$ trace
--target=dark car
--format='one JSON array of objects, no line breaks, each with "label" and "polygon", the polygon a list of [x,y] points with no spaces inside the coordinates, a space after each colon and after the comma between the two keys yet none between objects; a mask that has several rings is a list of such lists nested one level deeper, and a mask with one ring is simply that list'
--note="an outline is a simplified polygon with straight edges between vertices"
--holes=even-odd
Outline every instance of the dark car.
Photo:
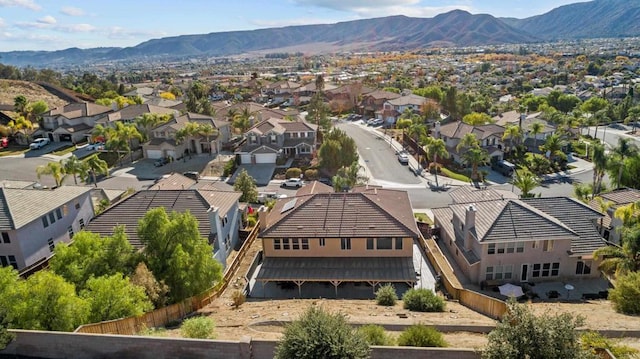
[{"label": "dark car", "polygon": [[189,171],[183,173],[184,176],[192,179],[196,181],[198,181],[200,177],[200,176],[199,172],[193,171]]},{"label": "dark car", "polygon": [[158,159],[154,162],[154,166],[156,167],[160,167],[163,166],[168,163],[168,159],[165,157]]}]

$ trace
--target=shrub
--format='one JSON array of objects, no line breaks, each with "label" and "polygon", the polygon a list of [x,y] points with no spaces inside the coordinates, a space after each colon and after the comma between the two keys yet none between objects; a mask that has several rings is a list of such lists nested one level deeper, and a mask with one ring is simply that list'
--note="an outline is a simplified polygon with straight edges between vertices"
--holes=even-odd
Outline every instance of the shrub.
[{"label": "shrub", "polygon": [[257,218],[254,216],[247,216],[246,225],[247,228],[253,228],[257,223]]},{"label": "shrub", "polygon": [[376,292],[376,301],[378,305],[387,306],[394,306],[398,299],[395,288],[391,283],[385,285],[380,287]]},{"label": "shrub", "polygon": [[318,177],[318,170],[316,169],[306,169],[304,173],[305,178],[309,179],[310,180],[316,180]]},{"label": "shrub", "polygon": [[232,292],[232,299],[234,308],[236,309],[246,301],[246,296],[242,290],[236,290]]},{"label": "shrub", "polygon": [[446,347],[447,345],[442,334],[433,327],[422,325],[412,325],[403,331],[398,338],[398,345],[402,346],[423,347]]},{"label": "shrub", "polygon": [[366,340],[369,345],[390,346],[394,344],[394,338],[388,335],[385,331],[383,327],[379,325],[370,324],[362,326],[358,329],[360,333],[364,336]]},{"label": "shrub", "polygon": [[603,349],[608,349],[617,359],[636,358],[639,351],[631,347],[625,345],[619,344],[615,340],[604,337],[600,333],[593,331],[587,331],[581,335],[580,340],[582,348],[586,350]]},{"label": "shrub", "polygon": [[445,304],[443,299],[439,297],[432,291],[424,288],[416,289],[411,288],[403,296],[404,308],[412,311],[427,312],[439,312],[444,311]]},{"label": "shrub", "polygon": [[188,319],[184,321],[181,327],[181,332],[183,336],[187,338],[206,339],[210,339],[214,338],[213,332],[215,327],[214,323],[212,319],[207,317],[194,317]]},{"label": "shrub", "polygon": [[635,315],[640,314],[640,272],[631,272],[628,274],[617,277],[615,289],[610,289],[608,299],[612,301],[615,311],[626,314]]},{"label": "shrub", "polygon": [[301,175],[302,171],[300,168],[293,167],[286,170],[285,176],[287,179],[292,178],[300,178],[300,173]]},{"label": "shrub", "polygon": [[228,161],[227,161],[223,169],[223,176],[226,177],[232,175],[236,168],[236,162],[235,158]]},{"label": "shrub", "polygon": [[369,357],[369,347],[364,337],[358,330],[354,330],[347,322],[344,316],[340,314],[330,314],[319,308],[311,307],[298,319],[287,325],[282,338],[276,348],[274,357],[278,359],[301,358],[329,358],[362,359]]}]

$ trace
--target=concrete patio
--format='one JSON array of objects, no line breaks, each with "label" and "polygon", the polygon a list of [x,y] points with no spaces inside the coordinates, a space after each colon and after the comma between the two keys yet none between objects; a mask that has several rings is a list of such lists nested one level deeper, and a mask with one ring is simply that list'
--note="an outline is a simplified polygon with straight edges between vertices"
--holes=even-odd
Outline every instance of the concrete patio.
[{"label": "concrete patio", "polygon": [[[564,282],[562,281],[555,281],[532,283],[512,283],[522,286],[525,294],[529,294],[529,298],[535,301],[550,301],[579,302],[587,300],[605,299],[604,293],[610,289],[610,284],[605,278],[598,278],[596,279],[581,279]],[[500,294],[498,288],[496,287],[490,289],[480,290],[473,288],[473,289],[489,296],[503,300],[509,299],[505,296]],[[573,290],[566,289],[573,287]],[[520,300],[527,297],[521,297]]]}]

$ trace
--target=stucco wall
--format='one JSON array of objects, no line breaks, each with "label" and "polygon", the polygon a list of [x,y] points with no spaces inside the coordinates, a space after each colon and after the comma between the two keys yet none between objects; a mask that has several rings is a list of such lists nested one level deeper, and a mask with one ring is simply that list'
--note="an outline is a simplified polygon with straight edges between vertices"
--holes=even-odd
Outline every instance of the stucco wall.
[{"label": "stucco wall", "polygon": [[273,238],[263,238],[263,246],[265,257],[412,257],[413,243],[413,239],[408,237],[403,239],[402,244],[402,249],[395,249],[395,240],[393,240],[393,245],[394,249],[384,250],[375,249],[371,250],[367,250],[367,242],[366,238],[351,238],[351,250],[341,250],[341,238],[325,238],[325,246],[320,246],[320,238],[309,238],[309,250],[303,250],[286,249],[274,250]]}]

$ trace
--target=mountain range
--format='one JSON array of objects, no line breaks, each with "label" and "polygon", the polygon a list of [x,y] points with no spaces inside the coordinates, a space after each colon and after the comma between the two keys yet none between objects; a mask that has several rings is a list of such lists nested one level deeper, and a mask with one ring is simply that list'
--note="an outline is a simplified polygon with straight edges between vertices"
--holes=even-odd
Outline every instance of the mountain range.
[{"label": "mountain range", "polygon": [[417,18],[397,16],[342,22],[334,24],[294,26],[245,31],[221,32],[197,35],[186,35],[153,39],[127,48],[95,48],[85,49],[73,48],[56,51],[22,51],[0,52],[0,63],[20,66],[46,66],[104,61],[138,61],[152,59],[168,59],[227,56],[251,53],[289,52],[384,51],[403,51],[446,46],[471,46],[524,43],[591,38],[629,37],[640,35],[640,0],[596,0],[588,2],[571,4],[556,8],[544,14],[522,19],[508,18],[498,18],[485,14],[472,14],[460,10],[456,10],[430,18]]}]

